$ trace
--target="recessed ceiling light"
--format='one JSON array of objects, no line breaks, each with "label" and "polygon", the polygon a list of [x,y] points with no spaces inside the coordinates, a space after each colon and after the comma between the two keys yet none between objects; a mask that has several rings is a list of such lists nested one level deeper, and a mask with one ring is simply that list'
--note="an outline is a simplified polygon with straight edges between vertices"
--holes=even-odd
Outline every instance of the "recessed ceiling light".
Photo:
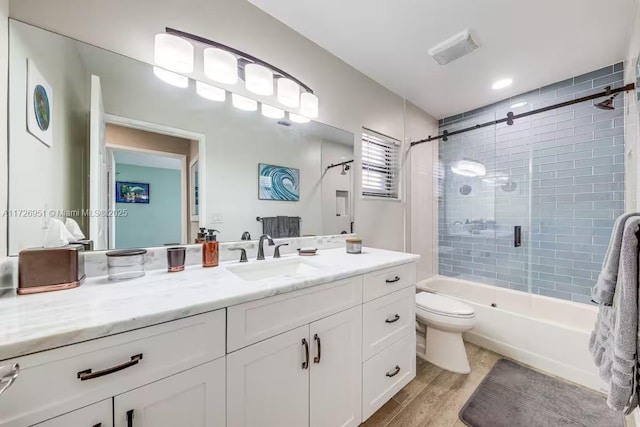
[{"label": "recessed ceiling light", "polygon": [[507,87],[511,85],[513,81],[511,78],[505,78],[507,79],[502,79],[494,82],[492,86],[493,89],[496,90],[502,89]]},{"label": "recessed ceiling light", "polygon": [[510,108],[516,109],[517,108],[523,107],[523,106],[527,105],[527,101],[522,101],[515,103],[510,106]]}]

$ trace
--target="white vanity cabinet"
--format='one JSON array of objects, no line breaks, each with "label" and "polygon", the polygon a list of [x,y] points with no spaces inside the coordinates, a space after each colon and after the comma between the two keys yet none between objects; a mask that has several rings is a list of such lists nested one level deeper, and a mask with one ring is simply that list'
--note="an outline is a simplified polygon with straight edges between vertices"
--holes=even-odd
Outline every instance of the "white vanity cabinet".
[{"label": "white vanity cabinet", "polygon": [[238,427],[245,426],[273,427],[288,426],[357,426],[361,420],[362,293],[363,276],[344,279],[227,308],[227,408],[228,426]]},{"label": "white vanity cabinet", "polygon": [[322,285],[239,305],[228,308],[227,354],[227,425],[235,427],[255,427],[306,426],[317,427],[358,426],[415,377],[415,298],[416,264],[409,263]]},{"label": "white vanity cabinet", "polygon": [[361,307],[357,306],[347,310],[249,346],[228,355],[227,386],[227,414],[229,426],[253,426],[270,427],[311,425],[319,427],[338,426],[356,426],[360,424],[361,388]]},{"label": "white vanity cabinet", "polygon": [[198,427],[225,427],[225,359],[221,358],[216,360],[116,396],[113,400],[113,411],[115,419],[115,427],[175,427],[179,426]]},{"label": "white vanity cabinet", "polygon": [[[80,416],[86,412],[73,412],[105,400],[112,402],[114,397],[152,383],[150,398],[160,395],[164,378],[184,387],[190,382],[192,388],[209,388],[195,392],[200,400],[218,398],[217,407],[224,408],[225,377],[224,372],[225,338],[225,310],[218,310],[124,333],[101,338],[1,362],[0,365],[19,363],[20,371],[16,380],[0,397],[0,427],[30,426],[60,416]],[[203,378],[195,379],[191,370],[215,360],[220,360],[214,373],[219,377],[214,381],[203,382]],[[184,400],[185,393],[176,392],[166,396],[161,405],[180,405]],[[213,386],[220,388],[217,393],[211,392]],[[225,425],[211,422],[205,426]],[[116,412],[116,425],[128,425],[119,423]]]},{"label": "white vanity cabinet", "polygon": [[413,379],[416,374],[415,299],[416,263],[410,263],[369,273],[364,275],[363,338],[363,357],[362,361],[363,379],[362,409],[363,421],[367,419]]},{"label": "white vanity cabinet", "polygon": [[0,367],[20,365],[18,377],[0,396],[0,427],[280,427],[284,426],[335,427],[359,426],[415,376],[415,294],[416,264],[412,262],[340,280],[242,303],[222,309],[2,361]]}]

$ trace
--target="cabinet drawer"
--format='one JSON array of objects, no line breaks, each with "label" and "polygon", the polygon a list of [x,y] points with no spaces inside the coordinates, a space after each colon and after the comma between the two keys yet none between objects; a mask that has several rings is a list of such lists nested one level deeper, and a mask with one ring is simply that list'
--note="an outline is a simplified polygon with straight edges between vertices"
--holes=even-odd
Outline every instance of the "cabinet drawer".
[{"label": "cabinet drawer", "polygon": [[408,287],[367,303],[363,306],[363,359],[367,360],[415,329],[415,287]]},{"label": "cabinet drawer", "polygon": [[362,303],[362,276],[355,277],[276,296],[242,304],[228,308],[227,317],[228,326],[227,341],[227,352],[231,352],[276,335],[352,307]]},{"label": "cabinet drawer", "polygon": [[76,410],[72,412],[38,424],[32,427],[61,427],[82,426],[104,427],[113,426],[113,406],[112,399],[107,399],[86,407]]},{"label": "cabinet drawer", "polygon": [[416,284],[416,263],[410,263],[369,273],[363,276],[363,300],[366,302],[393,292],[412,285]]},{"label": "cabinet drawer", "polygon": [[0,423],[3,427],[30,425],[59,415],[141,386],[223,356],[225,336],[225,310],[216,311],[73,345],[1,362],[5,364],[20,363],[21,370],[15,382],[0,398]]},{"label": "cabinet drawer", "polygon": [[415,377],[416,367],[415,340],[415,331],[402,339],[363,364],[363,420],[367,419]]}]

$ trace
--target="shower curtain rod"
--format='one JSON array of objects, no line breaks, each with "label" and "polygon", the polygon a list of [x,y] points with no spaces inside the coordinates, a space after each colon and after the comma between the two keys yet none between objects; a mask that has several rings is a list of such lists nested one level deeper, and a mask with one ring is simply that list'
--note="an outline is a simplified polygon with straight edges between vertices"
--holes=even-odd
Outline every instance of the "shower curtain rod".
[{"label": "shower curtain rod", "polygon": [[508,126],[513,125],[515,119],[522,118],[552,110],[599,98],[606,96],[614,95],[618,93],[630,91],[635,89],[635,83],[630,83],[623,87],[612,89],[609,85],[604,92],[579,98],[550,106],[530,111],[515,115],[511,112],[507,113],[507,117],[493,121],[480,124],[451,132],[445,131],[440,135],[419,140],[410,143],[410,147],[423,143],[441,139],[445,141],[451,136],[468,132],[474,130],[506,122]]},{"label": "shower curtain rod", "polygon": [[332,168],[337,167],[344,165],[349,164],[354,162],[354,160],[351,160],[347,161],[335,164],[332,164],[326,167],[327,170]]}]

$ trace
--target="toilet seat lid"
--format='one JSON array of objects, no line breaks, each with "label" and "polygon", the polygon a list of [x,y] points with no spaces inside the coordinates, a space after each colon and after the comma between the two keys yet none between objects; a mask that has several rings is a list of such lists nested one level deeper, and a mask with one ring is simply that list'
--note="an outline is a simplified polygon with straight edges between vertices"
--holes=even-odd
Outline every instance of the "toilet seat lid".
[{"label": "toilet seat lid", "polygon": [[419,308],[432,312],[452,316],[457,316],[464,317],[474,315],[474,309],[469,305],[455,299],[432,293],[425,292],[421,292],[416,295],[416,303]]}]

